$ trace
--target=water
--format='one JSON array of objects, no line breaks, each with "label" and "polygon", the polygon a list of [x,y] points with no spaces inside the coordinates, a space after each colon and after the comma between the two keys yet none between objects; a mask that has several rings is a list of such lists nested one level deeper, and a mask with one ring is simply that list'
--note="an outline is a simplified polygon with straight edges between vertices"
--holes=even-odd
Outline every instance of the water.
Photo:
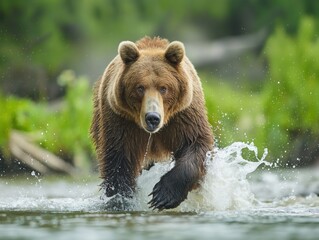
[{"label": "water", "polygon": [[[173,163],[157,164],[148,171],[144,171],[138,179],[138,191],[135,199],[131,202],[134,210],[127,212],[113,212],[107,211],[103,208],[108,199],[102,198],[98,185],[100,181],[97,176],[77,180],[58,178],[40,177],[34,172],[23,178],[0,179],[0,239],[115,239],[282,239],[318,239],[319,233],[319,199],[317,195],[319,191],[319,169],[292,169],[283,171],[269,166],[265,160],[267,152],[258,153],[255,146],[242,143],[235,143],[224,149],[218,149],[213,152],[214,161],[210,160],[209,153],[207,159],[207,175],[201,184],[201,188],[189,194],[188,199],[176,209],[160,212],[150,210],[147,205],[149,199],[148,195],[154,185],[164,173],[173,167]],[[248,162],[242,155],[243,150],[250,152]]]}]

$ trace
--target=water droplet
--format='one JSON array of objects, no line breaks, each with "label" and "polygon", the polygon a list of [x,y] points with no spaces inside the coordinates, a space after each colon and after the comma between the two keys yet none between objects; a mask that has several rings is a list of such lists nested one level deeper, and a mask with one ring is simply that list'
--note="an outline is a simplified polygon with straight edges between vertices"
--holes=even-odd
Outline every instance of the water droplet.
[{"label": "water droplet", "polygon": [[150,142],[152,135],[151,133],[150,133],[146,147],[146,148],[145,152],[142,166],[144,167],[146,160],[147,155],[148,153]]}]

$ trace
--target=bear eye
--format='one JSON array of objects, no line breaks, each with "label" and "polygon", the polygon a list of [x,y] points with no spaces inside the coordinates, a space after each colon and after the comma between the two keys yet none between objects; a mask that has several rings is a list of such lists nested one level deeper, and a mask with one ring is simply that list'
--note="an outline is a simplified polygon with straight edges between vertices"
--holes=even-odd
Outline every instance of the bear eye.
[{"label": "bear eye", "polygon": [[163,86],[159,88],[161,89],[159,90],[161,94],[165,94],[167,92],[167,88]]},{"label": "bear eye", "polygon": [[144,86],[138,86],[136,89],[137,93],[141,95],[143,95],[145,90]]}]

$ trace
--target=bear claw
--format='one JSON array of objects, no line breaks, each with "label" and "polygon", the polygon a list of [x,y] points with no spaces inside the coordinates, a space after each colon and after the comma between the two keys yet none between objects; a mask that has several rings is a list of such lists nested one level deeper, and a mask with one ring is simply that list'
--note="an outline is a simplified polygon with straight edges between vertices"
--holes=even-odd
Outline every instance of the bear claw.
[{"label": "bear claw", "polygon": [[160,211],[165,210],[163,209],[168,209],[177,207],[186,197],[177,196],[177,194],[172,194],[172,191],[170,191],[170,187],[166,187],[160,180],[160,182],[156,184],[153,190],[149,195],[150,197],[152,194],[152,198],[148,203],[153,210],[157,209]]}]

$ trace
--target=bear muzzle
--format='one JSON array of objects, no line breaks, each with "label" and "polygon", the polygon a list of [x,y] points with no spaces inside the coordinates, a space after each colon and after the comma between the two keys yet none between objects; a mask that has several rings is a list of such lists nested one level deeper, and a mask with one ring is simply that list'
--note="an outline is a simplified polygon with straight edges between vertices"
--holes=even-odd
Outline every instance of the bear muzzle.
[{"label": "bear muzzle", "polygon": [[161,115],[159,113],[155,112],[149,112],[145,114],[145,120],[147,131],[152,132],[153,132],[158,129],[159,126],[161,121]]},{"label": "bear muzzle", "polygon": [[143,99],[141,108],[140,113],[140,123],[144,130],[149,133],[154,133],[160,130],[162,127],[164,123],[163,121],[165,112],[164,111],[163,100],[161,95],[156,89],[152,88],[150,88],[150,89],[146,91]]}]

